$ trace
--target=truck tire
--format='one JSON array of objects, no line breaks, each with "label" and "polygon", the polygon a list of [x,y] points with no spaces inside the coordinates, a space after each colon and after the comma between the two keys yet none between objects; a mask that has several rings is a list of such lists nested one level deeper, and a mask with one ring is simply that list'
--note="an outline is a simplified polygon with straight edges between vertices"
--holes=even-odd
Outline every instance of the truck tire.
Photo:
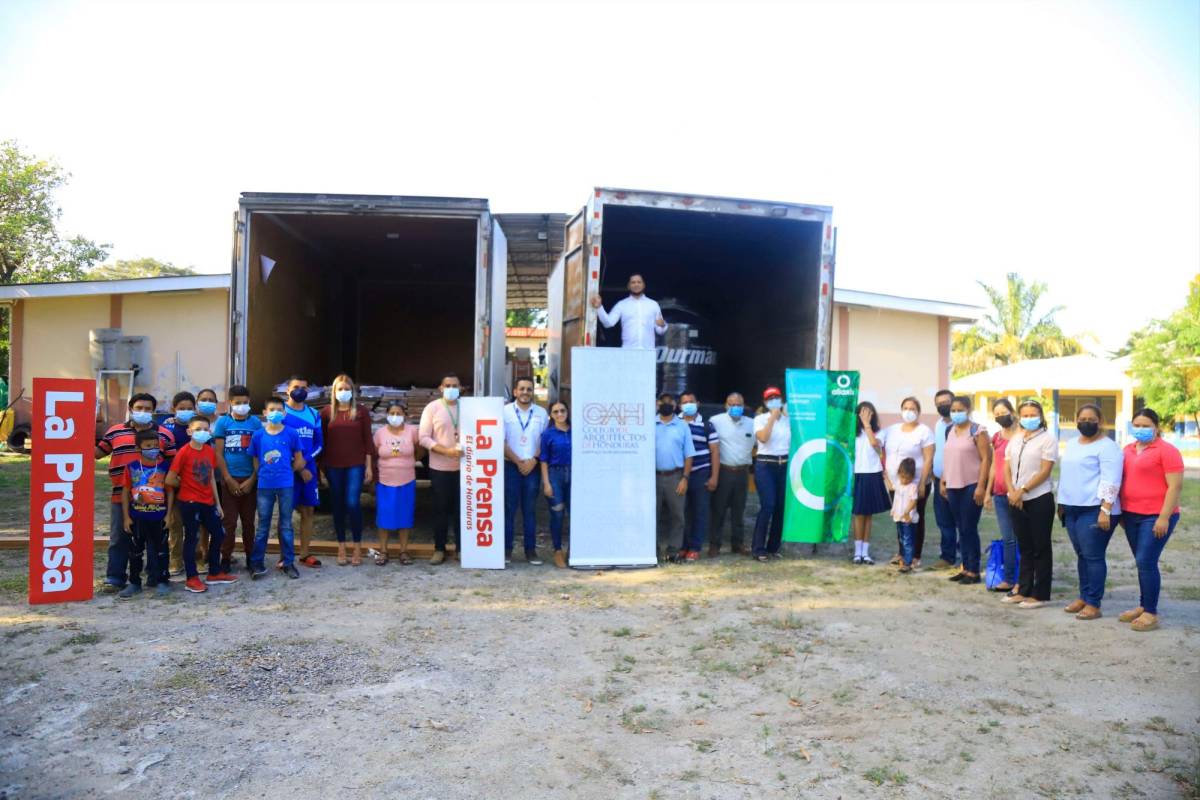
[{"label": "truck tire", "polygon": [[27,424],[21,424],[16,426],[7,438],[7,445],[11,451],[21,453],[28,453],[27,449],[31,432],[31,425]]}]

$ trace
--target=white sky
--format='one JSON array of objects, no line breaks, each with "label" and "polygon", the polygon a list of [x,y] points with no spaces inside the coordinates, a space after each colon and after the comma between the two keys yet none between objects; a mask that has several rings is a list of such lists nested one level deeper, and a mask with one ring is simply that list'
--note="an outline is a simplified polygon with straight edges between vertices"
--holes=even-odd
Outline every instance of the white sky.
[{"label": "white sky", "polygon": [[67,2],[0,0],[0,136],[62,163],[74,176],[61,198],[64,230],[113,243],[113,258],[151,256],[213,273],[229,269],[231,215],[242,190],[446,195],[489,198],[494,212],[576,211],[593,185],[611,185],[833,205],[839,228],[839,286],[983,304],[976,280],[999,284],[1007,270],[1048,282],[1067,332],[1094,332],[1105,347],[1117,347],[1132,329],[1179,306],[1189,278],[1200,270],[1200,0],[1042,2],[574,3],[535,3]]}]

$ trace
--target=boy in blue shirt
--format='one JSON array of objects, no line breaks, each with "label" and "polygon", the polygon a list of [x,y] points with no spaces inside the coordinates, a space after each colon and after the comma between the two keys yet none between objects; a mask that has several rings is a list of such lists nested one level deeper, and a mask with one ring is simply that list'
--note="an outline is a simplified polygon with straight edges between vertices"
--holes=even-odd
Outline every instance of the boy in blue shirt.
[{"label": "boy in blue shirt", "polygon": [[126,466],[126,478],[122,491],[121,501],[125,530],[129,532],[131,543],[129,557],[130,581],[117,597],[121,599],[130,599],[142,591],[141,580],[144,550],[147,555],[147,579],[150,586],[156,586],[157,595],[169,594],[169,584],[166,572],[167,547],[164,532],[164,521],[171,509],[172,503],[165,482],[169,466],[162,456],[158,431],[153,428],[136,433],[135,441],[140,457]]},{"label": "boy in blue shirt", "polygon": [[265,556],[274,505],[279,505],[279,532],[281,547],[281,564],[289,578],[296,579],[299,575],[294,564],[294,549],[292,525],[293,498],[295,493],[296,472],[306,471],[304,452],[299,436],[293,428],[285,425],[284,400],[273,396],[265,404],[266,425],[252,435],[250,449],[257,486],[257,506],[258,522],[250,568],[252,579],[256,580],[266,574]]},{"label": "boy in blue shirt", "polygon": [[257,497],[253,458],[249,450],[253,435],[263,427],[260,417],[252,415],[249,390],[243,385],[230,386],[227,395],[229,412],[217,419],[214,431],[214,444],[220,484],[223,489],[221,497],[224,534],[221,550],[221,565],[223,574],[230,572],[233,564],[232,558],[238,521],[242,524],[242,544],[248,570],[250,566],[254,540]]},{"label": "boy in blue shirt", "polygon": [[300,512],[300,563],[312,568],[321,567],[321,562],[309,552],[313,531],[315,508],[319,503],[317,471],[316,460],[323,448],[323,435],[319,413],[305,403],[308,395],[308,382],[303,376],[293,375],[287,383],[288,397],[285,404],[285,415],[284,424],[297,433],[304,458],[304,469],[299,472],[295,479],[293,504]]}]

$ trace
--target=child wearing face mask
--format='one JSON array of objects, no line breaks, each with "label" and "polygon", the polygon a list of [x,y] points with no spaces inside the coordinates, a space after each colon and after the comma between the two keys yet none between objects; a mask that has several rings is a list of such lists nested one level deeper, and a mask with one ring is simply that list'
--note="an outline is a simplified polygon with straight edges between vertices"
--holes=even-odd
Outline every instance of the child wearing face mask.
[{"label": "child wearing face mask", "polygon": [[[171,432],[178,450],[186,448],[190,441],[189,427],[192,420],[197,417],[196,398],[190,391],[180,391],[172,397],[172,417],[165,420],[164,425]],[[169,556],[168,575],[178,575],[184,572],[183,548],[184,544],[184,528],[180,515],[180,509],[177,503],[168,515],[166,521],[168,533]],[[209,537],[206,529],[201,532],[198,551],[202,556],[198,559],[203,572],[207,572],[207,566],[203,558]]]},{"label": "child wearing face mask", "polygon": [[253,435],[263,427],[260,417],[251,413],[250,392],[244,385],[230,386],[227,396],[230,411],[218,419],[213,432],[213,442],[219,476],[219,484],[223,489],[220,496],[224,534],[221,547],[221,572],[231,572],[238,521],[242,526],[242,545],[248,569],[253,549],[257,498],[256,481],[250,447]]},{"label": "child wearing face mask", "polygon": [[404,405],[392,402],[387,409],[387,424],[376,431],[373,440],[378,479],[376,490],[376,525],[379,536],[379,554],[374,562],[380,566],[387,565],[389,534],[394,530],[399,532],[400,546],[399,561],[404,566],[412,563],[407,551],[409,535],[413,526],[415,502],[415,464],[421,454],[419,443],[419,426],[407,424]]},{"label": "child wearing face mask", "polygon": [[187,579],[184,587],[195,594],[208,591],[205,582],[200,579],[196,563],[196,548],[199,528],[202,523],[211,532],[207,555],[208,565],[208,583],[234,583],[238,578],[220,570],[220,547],[223,536],[223,528],[220,521],[221,510],[217,503],[216,462],[213,448],[208,445],[212,437],[208,421],[201,417],[193,417],[189,425],[189,443],[178,452],[171,464],[166,482],[173,500],[178,502],[185,533],[183,555]]},{"label": "child wearing face mask", "polygon": [[125,530],[130,534],[130,550],[129,554],[130,582],[117,596],[122,599],[130,599],[142,591],[141,580],[143,553],[146,554],[147,580],[160,596],[169,593],[169,583],[165,576],[167,551],[164,530],[164,521],[170,506],[165,484],[168,468],[166,461],[163,457],[158,434],[155,430],[142,430],[135,435],[138,458],[126,465],[126,478],[122,491],[122,507]]}]

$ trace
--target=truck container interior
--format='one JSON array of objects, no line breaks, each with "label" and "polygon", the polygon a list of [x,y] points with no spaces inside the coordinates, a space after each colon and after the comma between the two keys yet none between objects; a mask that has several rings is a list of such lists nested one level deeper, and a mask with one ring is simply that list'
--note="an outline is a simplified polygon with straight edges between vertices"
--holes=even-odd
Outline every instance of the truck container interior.
[{"label": "truck container interior", "polygon": [[[752,406],[765,384],[783,385],[782,365],[810,368],[815,366],[820,281],[817,271],[821,256],[822,222],[616,205],[604,206],[601,289],[606,309],[627,295],[626,282],[631,273],[641,273],[647,283],[646,295],[661,302],[672,298],[702,317],[709,326],[702,339],[717,351],[717,383],[722,392],[741,391]],[[620,328],[597,328],[599,346],[620,346]],[[703,403],[723,403],[723,398],[700,398]]]},{"label": "truck container interior", "polygon": [[[256,398],[296,372],[313,382],[327,384],[340,371],[348,372],[359,384],[435,387],[447,370],[457,373],[465,385],[471,384],[474,368],[478,220],[473,217],[438,217],[396,214],[276,213],[254,212],[249,224],[249,317],[247,321],[247,382]],[[261,266],[264,255],[275,263],[265,284]]]}]

